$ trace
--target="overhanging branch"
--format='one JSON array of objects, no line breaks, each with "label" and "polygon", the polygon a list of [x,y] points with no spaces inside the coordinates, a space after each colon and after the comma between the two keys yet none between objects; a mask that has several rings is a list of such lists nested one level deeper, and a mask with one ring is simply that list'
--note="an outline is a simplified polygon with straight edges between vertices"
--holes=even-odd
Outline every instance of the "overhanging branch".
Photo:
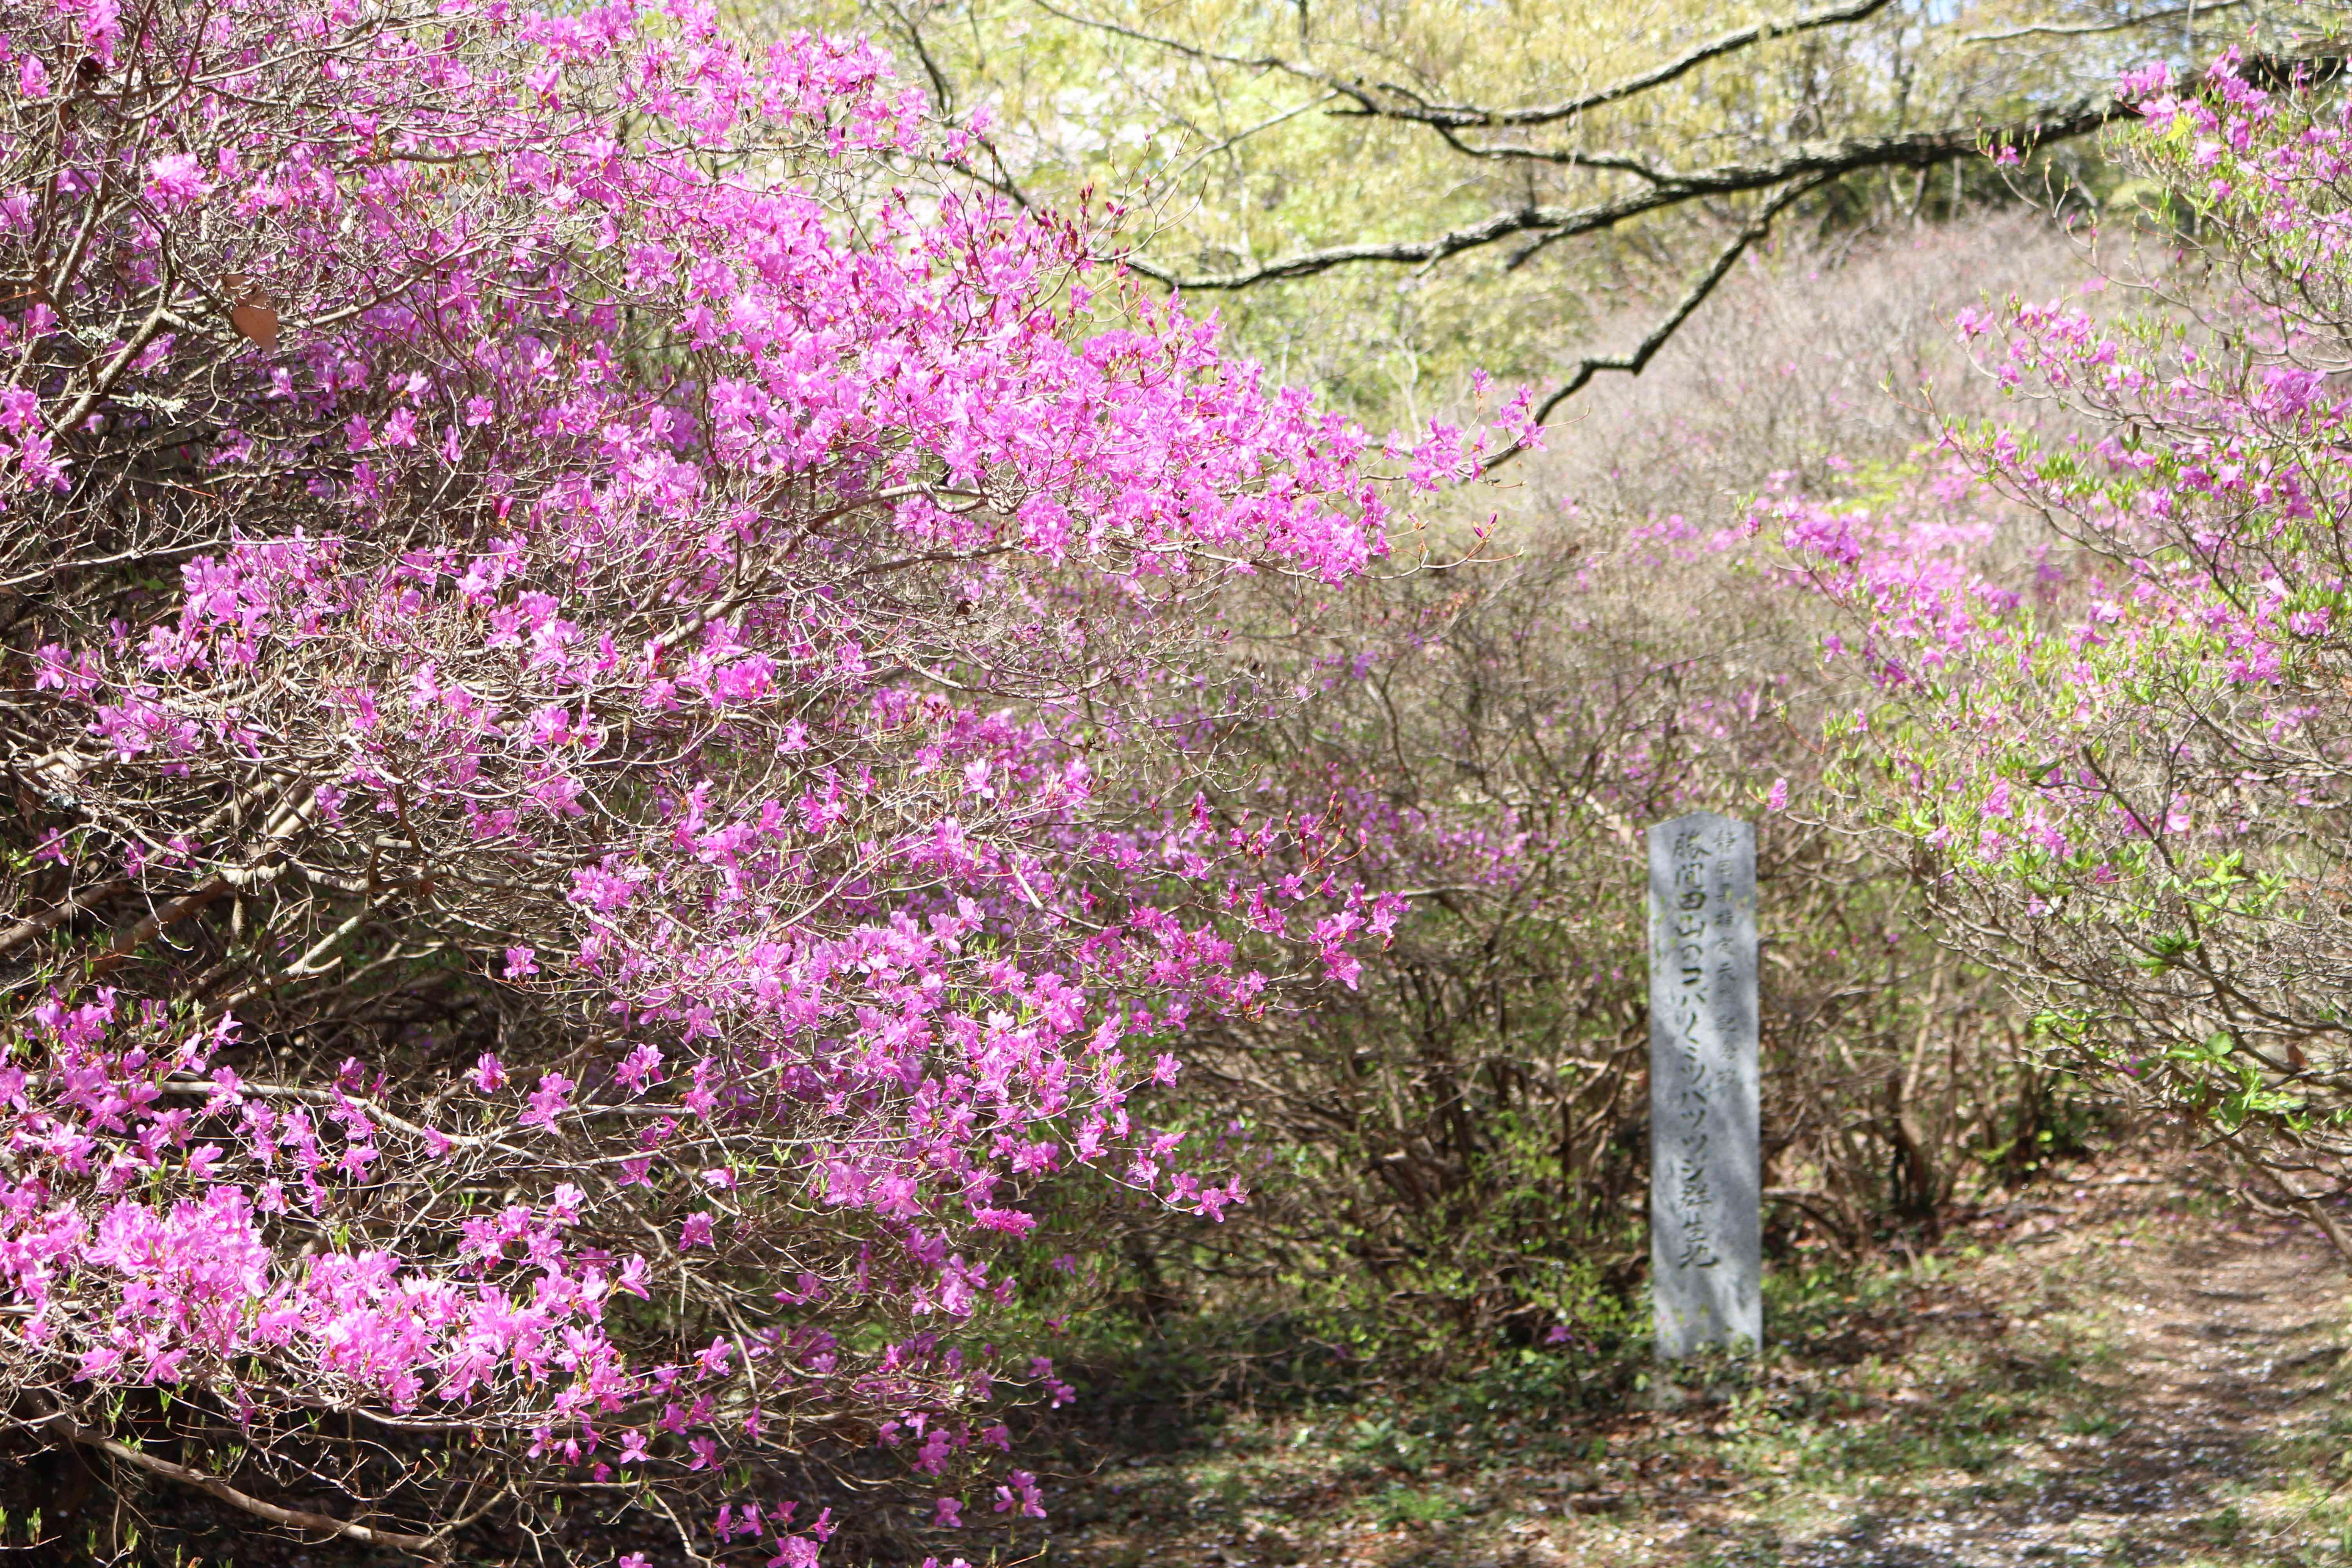
[{"label": "overhanging branch", "polygon": [[1345,76],[1306,60],[1275,55],[1236,56],[1119,23],[1066,10],[1047,0],[1032,0],[1042,11],[1071,24],[1160,48],[1200,62],[1279,72],[1344,95],[1358,107],[1335,112],[1396,120],[1449,129],[1530,127],[1556,123],[1664,86],[1704,65],[1765,41],[1863,20],[1885,8],[1892,0],[1854,0],[1727,31],[1656,66],[1586,92],[1551,103],[1507,109],[1426,102],[1400,85]]},{"label": "overhanging branch", "polygon": [[[1363,106],[1352,112],[1454,130],[1526,128],[1557,123],[1664,86],[1703,65],[1768,40],[1864,20],[1886,7],[1891,0],[1849,0],[1848,4],[1828,6],[1728,31],[1659,65],[1593,90],[1549,104],[1497,110],[1468,104],[1373,103],[1356,96]],[[1401,96],[1404,89],[1381,83],[1382,89]]]},{"label": "overhanging branch", "polygon": [[2037,36],[2083,36],[2125,31],[2176,20],[2190,21],[2241,6],[2246,0],[2203,0],[2166,10],[2130,17],[2073,24],[2042,23],[1963,36],[1959,41],[1962,45],[1986,44]]},{"label": "overhanging branch", "polygon": [[[1606,370],[1637,375],[1716,289],[1748,249],[1769,235],[1772,224],[1788,206],[1827,182],[1826,176],[1793,185],[1775,197],[1738,233],[1664,319],[1628,354],[1588,357],[1580,360],[1568,379],[1543,401],[1532,419],[1539,426],[1561,403],[1577,394],[1599,374]],[[1513,459],[1528,448],[1523,440],[1504,450],[1486,464],[1488,472]]]},{"label": "overhanging branch", "polygon": [[[1533,422],[1539,426],[1560,404],[1584,388],[1598,374],[1606,371],[1637,375],[1727,276],[1740,256],[1767,235],[1772,223],[1792,202],[1860,166],[1884,166],[1900,160],[1881,158],[1876,163],[1822,168],[1819,173],[1781,191],[1730,241],[1685,294],[1629,354],[1584,357],[1537,409]],[[2083,134],[2115,120],[2135,116],[2136,109],[2112,98],[2100,105],[2084,105],[2056,119],[2032,126],[2012,126],[1970,141],[1965,149],[1955,147],[1936,162],[1955,158],[1987,141],[2027,148]],[[2332,80],[2346,70],[2347,57],[2340,53],[2301,57],[2260,57],[2246,63],[2245,71],[2282,84]],[[1520,456],[1528,447],[1523,440],[1514,444],[1488,462],[1488,471]],[[1912,166],[1927,167],[1932,160],[1917,158]]]},{"label": "overhanging branch", "polygon": [[1541,235],[1546,243],[1606,230],[1631,219],[1705,197],[1748,194],[1801,182],[1816,186],[1846,174],[1880,168],[1928,168],[1974,154],[1988,142],[2026,148],[2076,138],[2134,112],[2128,106],[2105,96],[2067,104],[2042,117],[1996,127],[1955,127],[1801,145],[1777,158],[1694,171],[1644,170],[1647,187],[1613,200],[1574,208],[1531,205],[1423,239],[1340,246],[1304,252],[1231,272],[1185,275],[1130,255],[1120,258],[1130,269],[1171,288],[1188,290],[1236,290],[1360,264],[1429,265],[1520,235]]}]

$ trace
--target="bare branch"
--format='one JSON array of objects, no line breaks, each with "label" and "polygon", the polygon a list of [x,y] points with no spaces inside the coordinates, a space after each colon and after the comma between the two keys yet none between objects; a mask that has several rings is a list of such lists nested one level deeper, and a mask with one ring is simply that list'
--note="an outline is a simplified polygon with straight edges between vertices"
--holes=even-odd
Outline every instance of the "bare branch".
[{"label": "bare branch", "polygon": [[1974,154],[1988,142],[2028,147],[2079,137],[2134,111],[2112,97],[2081,100],[2042,118],[1999,127],[1957,127],[1802,145],[1777,159],[1685,172],[1654,172],[1649,187],[1614,200],[1580,207],[1526,205],[1426,239],[1339,246],[1298,254],[1222,274],[1182,275],[1132,256],[1121,258],[1130,269],[1177,289],[1234,290],[1364,263],[1428,266],[1517,235],[1542,234],[1549,241],[1602,231],[1635,217],[1703,197],[1748,194],[1801,181],[1815,185],[1854,172],[1885,167],[1927,168]]},{"label": "bare branch", "polygon": [[[1108,20],[1066,11],[1046,0],[1032,0],[1041,10],[1072,24],[1150,45],[1198,61],[1279,72],[1325,87],[1356,101],[1358,109],[1335,112],[1391,119],[1453,129],[1522,127],[1551,124],[1663,86],[1706,64],[1763,41],[1862,20],[1885,8],[1891,0],[1857,0],[1731,30],[1696,46],[1672,59],[1587,93],[1551,104],[1499,110],[1464,104],[1428,104],[1394,83],[1367,83],[1360,78],[1345,78],[1306,61],[1272,55],[1243,56],[1224,53]],[[1382,100],[1381,93],[1412,100],[1402,103]]]},{"label": "bare branch", "polygon": [[1240,143],[1323,105],[1339,94],[1334,89],[1269,116],[1202,148],[1170,178],[1180,179],[1201,163]]},{"label": "bare branch", "polygon": [[1700,66],[1768,40],[1863,20],[1885,8],[1890,0],[1849,0],[1848,4],[1828,6],[1793,16],[1765,21],[1724,33],[1665,62],[1592,91],[1548,105],[1496,110],[1470,105],[1370,104],[1356,112],[1453,129],[1528,127],[1556,123],[1670,83]]},{"label": "bare branch", "polygon": [[[1579,392],[1603,370],[1637,375],[1718,286],[1747,250],[1768,235],[1773,222],[1790,205],[1828,182],[1827,176],[1799,184],[1782,192],[1736,235],[1666,316],[1661,320],[1630,353],[1612,356],[1588,356],[1580,360],[1568,380],[1547,397],[1533,417],[1539,426],[1562,402]],[[1487,465],[1489,472],[1528,449],[1523,440],[1504,450]]]},{"label": "bare branch", "polygon": [[2192,20],[2200,14],[2209,15],[2240,7],[2246,0],[2206,0],[2138,16],[2093,23],[2069,24],[2044,23],[1963,36],[1958,41],[1963,45],[2000,42],[2034,36],[2083,36],[2124,31],[2179,18]]},{"label": "bare branch", "polygon": [[155,910],[119,934],[107,952],[90,963],[89,972],[93,977],[107,974],[129,962],[132,954],[158,933],[196,913],[230,889],[228,882],[221,877],[214,877],[178,899]]},{"label": "bare branch", "polygon": [[107,900],[130,890],[135,885],[130,879],[116,879],[67,896],[47,910],[24,919],[0,931],[0,955],[5,953],[77,915],[88,911]]},{"label": "bare branch", "polygon": [[1347,87],[1326,72],[1304,62],[1286,59],[1276,56],[1238,56],[1213,50],[1113,22],[1066,11],[1045,0],[1031,1],[1048,14],[1074,25],[1148,44],[1205,63],[1223,64],[1261,70],[1276,70],[1345,92]]},{"label": "bare branch", "polygon": [[100,1451],[145,1470],[194,1488],[247,1513],[287,1527],[346,1537],[365,1544],[382,1546],[438,1560],[443,1554],[440,1542],[434,1538],[385,1530],[306,1510],[288,1509],[248,1495],[216,1477],[134,1448],[74,1421],[70,1415],[61,1412],[49,1419],[48,1426],[74,1442]]}]

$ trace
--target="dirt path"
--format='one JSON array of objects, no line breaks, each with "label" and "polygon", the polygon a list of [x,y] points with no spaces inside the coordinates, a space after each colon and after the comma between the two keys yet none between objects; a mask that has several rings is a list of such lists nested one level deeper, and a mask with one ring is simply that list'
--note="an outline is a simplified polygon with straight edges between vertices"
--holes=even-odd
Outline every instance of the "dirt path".
[{"label": "dirt path", "polygon": [[[2009,1495],[1942,1497],[1947,1507],[1865,1512],[1849,1528],[1805,1542],[1783,1557],[1792,1568],[2001,1568],[2021,1562],[2294,1562],[2321,1544],[2309,1528],[2324,1500],[2291,1483],[2296,1447],[2323,1441],[2336,1407],[2329,1379],[2344,1348],[2344,1281],[2332,1258],[2304,1231],[2284,1228],[2216,1236],[2202,1226],[2166,1226],[2143,1237],[2128,1263],[2088,1270],[2095,1298],[2055,1329],[2085,1331],[2098,1352],[2079,1378],[2095,1404],[2073,1431],[2044,1434],[2014,1448]],[[2095,1228],[2046,1265],[2062,1276],[2074,1271],[2105,1237]]]},{"label": "dirt path", "polygon": [[2338,1361],[2352,1338],[2352,1289],[2333,1257],[2306,1227],[2242,1224],[2192,1184],[2126,1171],[1988,1214],[1938,1255],[1851,1300],[1795,1300],[1783,1308],[1781,1344],[1745,1388],[1664,1413],[1606,1406],[1559,1415],[1494,1402],[1466,1423],[1460,1407],[1362,1401],[1355,1407],[1228,1417],[1171,1451],[1099,1453],[1064,1490],[1050,1562],[1097,1568],[1304,1563],[1349,1568],[2015,1568],[2048,1563],[2305,1568],[2352,1563],[2352,1405]]}]

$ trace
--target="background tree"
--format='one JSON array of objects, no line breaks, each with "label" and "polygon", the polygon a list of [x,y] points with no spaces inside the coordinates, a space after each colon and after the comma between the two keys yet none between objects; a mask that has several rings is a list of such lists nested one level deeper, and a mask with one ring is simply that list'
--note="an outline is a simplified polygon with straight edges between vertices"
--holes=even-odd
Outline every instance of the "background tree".
[{"label": "background tree", "polygon": [[1121,245],[1135,268],[1171,287],[1216,297],[1266,359],[1364,409],[1419,414],[1458,397],[1470,368],[1538,387],[1541,410],[1605,371],[1638,371],[1749,247],[1783,226],[1847,235],[1952,217],[2005,188],[1976,154],[1990,143],[2032,152],[2079,204],[2104,183],[2078,141],[2115,117],[2114,74],[2146,58],[2200,59],[2225,43],[2293,51],[2328,25],[2326,8],[2275,5],[1925,4],[1862,0],[1811,6],[1552,3],[1290,5],[1008,0],[908,4],[877,0],[860,14],[922,66],[940,104],[990,115],[970,166],[1005,192],[1048,201],[1085,187],[1138,206]]}]

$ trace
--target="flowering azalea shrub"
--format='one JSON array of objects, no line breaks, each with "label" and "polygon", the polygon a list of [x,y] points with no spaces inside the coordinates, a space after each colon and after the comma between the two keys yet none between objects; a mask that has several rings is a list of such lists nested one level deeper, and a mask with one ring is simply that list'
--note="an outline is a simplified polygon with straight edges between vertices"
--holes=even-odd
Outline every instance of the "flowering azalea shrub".
[{"label": "flowering azalea shrub", "polygon": [[1893,509],[1802,494],[1767,499],[1762,511],[1812,583],[1853,614],[1851,645],[1882,699],[1845,726],[1851,780],[1870,810],[1906,844],[1960,942],[2036,998],[2053,1055],[2116,1087],[2185,1110],[2261,1160],[2273,1195],[2333,1224],[2309,1199],[2341,1189],[2347,1148],[2352,862],[2346,791],[2352,753],[2352,668],[2344,521],[2352,500],[2344,375],[2352,344],[2352,174],[2344,100],[2298,84],[2253,85],[2226,58],[2200,80],[2178,86],[2158,68],[2126,79],[2142,114],[2122,148],[2162,196],[2155,257],[2077,297],[1962,315],[1990,374],[2048,416],[1954,426],[1947,442],[1960,471]]},{"label": "flowering azalea shrub", "polygon": [[[1040,1513],[1035,1478],[1003,1465],[1007,1400],[1068,1398],[1052,1365],[990,1342],[1036,1182],[1079,1171],[1210,1221],[1245,1197],[1142,1117],[1186,1024],[1354,967],[1398,918],[1301,824],[1219,820],[1191,783],[1197,738],[1231,697],[1205,662],[1202,605],[1253,572],[1343,582],[1381,553],[1388,498],[1474,466],[1475,439],[1450,430],[1385,449],[1217,349],[1213,329],[1093,268],[1087,230],[926,181],[954,144],[867,48],[803,36],[747,54],[701,8],[243,0],[206,6],[30,0],[0,7],[0,431],[5,764],[15,795],[0,963],[16,1010],[0,1090],[0,1363],[13,1429],[277,1522],[409,1552],[598,1552],[640,1531],[652,1560],[805,1563],[844,1521],[841,1482],[898,1479],[939,1531]],[[1244,955],[1230,910],[1289,911]]]}]

